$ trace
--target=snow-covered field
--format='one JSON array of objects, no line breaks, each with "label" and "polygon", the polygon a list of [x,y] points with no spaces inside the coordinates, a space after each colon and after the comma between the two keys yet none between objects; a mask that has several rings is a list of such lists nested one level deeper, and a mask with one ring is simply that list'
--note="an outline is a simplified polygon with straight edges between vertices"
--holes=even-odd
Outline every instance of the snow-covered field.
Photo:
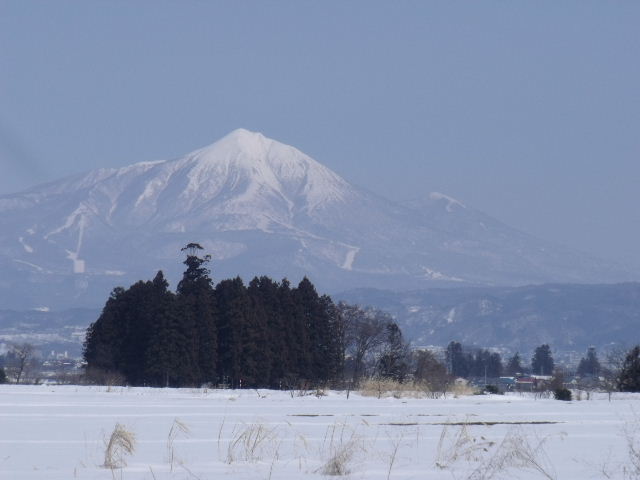
[{"label": "snow-covered field", "polygon": [[[634,467],[628,453],[629,435],[638,436],[640,396],[615,394],[610,402],[603,393],[580,401],[566,402],[517,395],[449,397],[445,399],[406,399],[365,397],[352,393],[348,400],[343,392],[330,392],[325,396],[299,396],[297,392],[212,390],[2,385],[0,389],[0,479],[218,479],[295,479],[323,477],[331,469],[347,471],[347,479],[428,479],[539,478],[576,479],[626,478],[624,471]],[[135,435],[135,452],[126,458],[126,468],[104,468],[106,442],[118,422]]]}]

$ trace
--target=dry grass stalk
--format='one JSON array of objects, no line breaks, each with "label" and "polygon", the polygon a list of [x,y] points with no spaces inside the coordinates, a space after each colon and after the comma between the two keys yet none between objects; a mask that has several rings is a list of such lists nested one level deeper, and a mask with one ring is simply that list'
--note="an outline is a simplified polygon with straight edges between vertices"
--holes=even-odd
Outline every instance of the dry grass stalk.
[{"label": "dry grass stalk", "polygon": [[450,388],[450,392],[455,396],[468,396],[473,395],[477,392],[475,388],[465,383],[453,383]]},{"label": "dry grass stalk", "polygon": [[447,426],[443,428],[436,457],[436,466],[445,469],[453,469],[459,462],[462,468],[467,468],[471,462],[477,465],[466,478],[470,480],[489,480],[505,474],[511,470],[534,470],[543,477],[552,480],[556,478],[551,465],[544,449],[545,438],[532,445],[521,427],[515,427],[508,431],[504,438],[498,443],[488,440],[482,436],[478,437],[471,435],[467,424],[462,424],[455,433],[450,433]]},{"label": "dry grass stalk", "polygon": [[320,472],[324,475],[337,476],[343,476],[351,473],[348,467],[355,453],[355,445],[350,442],[337,449],[322,468]]},{"label": "dry grass stalk", "polygon": [[170,471],[173,472],[173,468],[175,459],[175,454],[174,443],[177,437],[182,435],[186,437],[190,434],[190,430],[186,425],[176,418],[173,423],[169,432],[167,439],[167,454],[168,460],[170,464]]},{"label": "dry grass stalk", "polygon": [[[348,439],[345,439],[346,427],[346,421],[341,424],[335,424],[330,428],[329,451],[328,461],[318,470],[322,475],[339,476],[349,475],[350,471],[350,465],[357,451],[360,440],[355,431],[351,431]],[[328,431],[323,442],[323,448],[326,443]],[[340,427],[340,431],[336,433],[336,427]]]},{"label": "dry grass stalk", "polygon": [[401,383],[391,379],[379,378],[370,378],[361,382],[358,392],[364,396],[374,396],[378,398],[386,398],[390,397],[399,398],[422,398],[425,396],[423,390],[410,382],[405,383]]},{"label": "dry grass stalk", "polygon": [[275,431],[266,427],[261,424],[250,424],[240,431],[236,431],[235,427],[233,437],[227,449],[227,454],[226,463],[230,464],[238,460],[242,461],[253,462],[260,461],[275,439]]},{"label": "dry grass stalk", "polygon": [[462,383],[446,385],[439,389],[435,389],[426,382],[405,382],[401,383],[392,379],[380,378],[369,378],[361,382],[358,392],[364,396],[374,396],[378,398],[386,398],[390,397],[399,398],[439,398],[446,395],[449,392],[455,396],[462,396],[473,395],[477,390],[473,387]]},{"label": "dry grass stalk", "polygon": [[389,480],[393,466],[394,465],[398,450],[402,441],[403,437],[401,435],[399,438],[393,441],[392,442],[393,448],[390,456],[389,467],[387,476],[387,480]]},{"label": "dry grass stalk", "polygon": [[422,398],[437,399],[444,397],[446,397],[447,392],[449,392],[449,388],[444,388],[436,389],[431,385],[427,382],[423,381],[419,381],[414,383],[414,384],[418,391],[422,392]]},{"label": "dry grass stalk", "polygon": [[452,433],[448,425],[444,425],[437,447],[436,462],[436,466],[443,469],[447,468],[461,460],[467,463],[479,461],[482,457],[483,453],[488,451],[495,443],[481,437],[478,439],[470,434],[468,426],[465,422],[456,429]]},{"label": "dry grass stalk", "polygon": [[103,467],[112,469],[125,467],[126,465],[125,456],[133,454],[135,447],[135,434],[129,431],[122,425],[117,423],[107,443],[105,453],[105,459]]},{"label": "dry grass stalk", "polygon": [[640,439],[638,438],[640,431],[640,420],[634,410],[634,421],[626,424],[623,431],[627,445],[627,452],[629,460],[629,465],[625,465],[623,468],[624,479],[640,479]]},{"label": "dry grass stalk", "polygon": [[544,450],[544,444],[547,439],[539,440],[534,446],[530,443],[525,433],[521,428],[517,427],[510,430],[491,456],[483,462],[470,476],[468,480],[482,480],[494,478],[497,475],[510,469],[521,470],[529,469],[537,472],[549,480],[555,480],[556,476],[552,471],[553,469]]},{"label": "dry grass stalk", "polygon": [[219,429],[218,434],[217,440],[218,456],[220,459],[221,453],[221,443],[223,430],[226,422],[226,411],[224,416]]}]

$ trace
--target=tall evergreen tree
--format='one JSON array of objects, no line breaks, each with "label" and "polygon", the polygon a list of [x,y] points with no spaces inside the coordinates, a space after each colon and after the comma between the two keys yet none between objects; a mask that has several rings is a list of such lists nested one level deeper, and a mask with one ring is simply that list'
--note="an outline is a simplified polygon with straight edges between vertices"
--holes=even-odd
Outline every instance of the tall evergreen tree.
[{"label": "tall evergreen tree", "polygon": [[240,359],[240,366],[242,382],[243,385],[255,387],[269,387],[270,363],[270,352],[267,345],[267,323],[266,314],[260,301],[250,295],[249,288],[242,288],[242,303],[246,303],[247,308],[245,312],[243,324],[241,328],[242,336],[242,353]]},{"label": "tall evergreen tree", "polygon": [[532,374],[537,375],[552,375],[554,370],[554,361],[551,354],[551,350],[548,344],[543,344],[535,349],[535,351],[531,361]]},{"label": "tall evergreen tree", "polygon": [[341,379],[343,375],[345,362],[346,344],[347,332],[346,325],[337,307],[328,295],[323,295],[320,300],[329,319],[328,324],[328,337],[330,340],[327,354],[328,372],[329,378],[336,380]]},{"label": "tall evergreen tree", "polygon": [[121,310],[123,309],[125,301],[125,289],[121,287],[115,287],[111,293],[98,319],[88,327],[83,348],[83,356],[89,370],[103,371],[109,373],[118,373],[118,357],[121,351],[121,346],[125,339],[125,329],[122,320]]},{"label": "tall evergreen tree", "polygon": [[211,259],[210,255],[198,256],[203,247],[196,243],[190,243],[182,249],[187,255],[184,263],[187,267],[178,285],[177,292],[178,309],[181,316],[182,330],[181,335],[186,341],[189,348],[187,362],[190,366],[190,372],[185,372],[192,384],[214,383],[217,378],[217,349],[218,345],[216,319],[216,306],[214,290],[207,265]]},{"label": "tall evergreen tree", "polygon": [[166,386],[177,387],[195,385],[192,373],[195,366],[189,363],[191,359],[188,340],[185,336],[180,313],[175,299],[167,303],[165,310],[157,318],[157,328],[151,333],[150,345],[146,352],[145,359],[145,369],[149,385],[154,386]]},{"label": "tall evergreen tree", "polygon": [[245,334],[249,320],[251,304],[244,285],[239,276],[235,278],[221,281],[215,288],[219,311],[218,328],[218,376],[224,381],[235,387],[242,385],[246,387],[247,381],[243,381],[243,376],[250,372],[243,371],[253,359],[243,358],[245,351],[243,334]]},{"label": "tall evergreen tree", "polygon": [[495,378],[502,376],[503,372],[503,365],[501,356],[498,352],[493,352],[489,358],[488,367],[488,373],[490,377]]},{"label": "tall evergreen tree", "polygon": [[280,284],[279,295],[282,314],[285,321],[285,331],[288,356],[288,367],[284,381],[287,386],[298,386],[308,380],[311,362],[311,346],[310,342],[309,331],[306,326],[304,313],[300,305],[297,301],[295,289],[292,289],[288,280],[284,279]]},{"label": "tall evergreen tree", "polygon": [[124,375],[128,383],[134,385],[143,385],[147,383],[145,372],[145,353],[149,347],[151,334],[156,326],[155,319],[162,314],[162,305],[158,297],[166,292],[166,283],[160,271],[153,282],[138,282],[131,286],[125,293],[125,302],[122,306],[120,320],[124,333],[117,359],[117,370]]},{"label": "tall evergreen tree", "polygon": [[508,359],[507,365],[505,369],[505,373],[510,376],[515,376],[515,375],[523,373],[524,369],[521,363],[521,357],[517,351],[513,356]]},{"label": "tall evergreen tree", "polygon": [[258,347],[260,354],[258,369],[258,376],[261,380],[261,385],[276,388],[280,387],[283,379],[287,361],[287,356],[284,327],[278,295],[279,284],[266,276],[261,276],[253,279],[250,283],[247,290],[252,303],[260,330],[264,332],[259,336],[260,343]]},{"label": "tall evergreen tree", "polygon": [[451,341],[448,345],[445,353],[447,366],[451,374],[457,377],[468,377],[470,372],[470,358],[464,353],[462,345],[459,342]]},{"label": "tall evergreen tree", "polygon": [[100,317],[88,329],[84,346],[84,357],[89,370],[95,369],[123,375],[129,384],[140,385],[151,383],[146,370],[149,365],[148,358],[148,350],[152,348],[152,338],[162,323],[161,318],[165,315],[167,302],[171,302],[172,294],[167,290],[168,285],[162,273],[158,272],[153,281],[137,282],[128,289],[116,288],[107,302]]},{"label": "tall evergreen tree", "polygon": [[475,355],[470,356],[468,361],[469,367],[469,375],[476,377],[481,377],[494,378],[499,377],[502,373],[502,364],[500,355],[497,353],[492,353],[485,349],[480,349],[475,352]]},{"label": "tall evergreen tree", "polygon": [[640,345],[637,345],[628,352],[622,365],[618,379],[618,390],[625,392],[640,392]]},{"label": "tall evergreen tree", "polygon": [[595,347],[589,347],[585,357],[580,360],[577,370],[578,375],[585,376],[597,376],[600,372],[601,368],[600,363],[597,356]]},{"label": "tall evergreen tree", "polygon": [[331,330],[332,321],[329,306],[329,301],[320,298],[311,282],[305,277],[299,284],[295,292],[294,299],[300,310],[302,326],[308,337],[309,355],[308,363],[305,372],[305,378],[313,383],[323,383],[328,381],[336,370],[333,345],[334,339]]},{"label": "tall evergreen tree", "polygon": [[154,318],[154,324],[150,334],[149,345],[145,353],[145,375],[147,383],[154,386],[182,386],[191,384],[191,373],[194,367],[189,362],[190,356],[189,347],[181,321],[181,315],[179,311],[175,295],[167,290],[168,285],[164,277],[156,276],[153,282],[157,290],[155,301],[159,307],[158,312]]},{"label": "tall evergreen tree", "polygon": [[264,317],[266,337],[265,339],[263,368],[267,370],[261,375],[266,375],[268,379],[268,387],[279,388],[291,369],[287,339],[288,334],[280,303],[279,293],[280,285],[268,277],[262,276],[254,279],[249,285],[248,292],[255,306],[259,305],[259,315]]}]

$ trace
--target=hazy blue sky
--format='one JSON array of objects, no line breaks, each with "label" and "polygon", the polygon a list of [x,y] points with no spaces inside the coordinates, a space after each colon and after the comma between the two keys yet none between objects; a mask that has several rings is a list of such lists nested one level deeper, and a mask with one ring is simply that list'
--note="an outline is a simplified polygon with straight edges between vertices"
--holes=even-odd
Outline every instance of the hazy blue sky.
[{"label": "hazy blue sky", "polygon": [[146,1],[0,1],[0,193],[10,193],[38,183],[89,169],[178,156],[214,141],[241,126],[294,145],[354,183],[396,200],[417,197],[432,191],[442,191],[527,232],[602,256],[640,263],[640,1],[385,1]]}]

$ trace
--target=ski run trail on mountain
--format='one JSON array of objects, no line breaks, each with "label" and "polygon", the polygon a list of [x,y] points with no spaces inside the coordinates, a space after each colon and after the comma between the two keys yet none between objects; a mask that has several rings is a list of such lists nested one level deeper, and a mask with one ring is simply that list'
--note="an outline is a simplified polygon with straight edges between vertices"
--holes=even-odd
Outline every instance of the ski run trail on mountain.
[{"label": "ski run trail on mountain", "polygon": [[[607,394],[581,394],[582,401],[564,402],[522,394],[423,398],[365,397],[360,394],[328,391],[323,395],[298,391],[122,388],[118,387],[36,386],[0,385],[0,478],[9,480],[36,479],[58,480],[79,479],[286,479],[323,478],[333,472],[350,479],[561,479],[632,478],[633,464],[629,456],[629,444],[640,439],[640,395],[615,393],[609,402]],[[133,454],[120,457],[115,452],[110,469],[104,466],[106,445],[117,424],[135,436]]]}]

